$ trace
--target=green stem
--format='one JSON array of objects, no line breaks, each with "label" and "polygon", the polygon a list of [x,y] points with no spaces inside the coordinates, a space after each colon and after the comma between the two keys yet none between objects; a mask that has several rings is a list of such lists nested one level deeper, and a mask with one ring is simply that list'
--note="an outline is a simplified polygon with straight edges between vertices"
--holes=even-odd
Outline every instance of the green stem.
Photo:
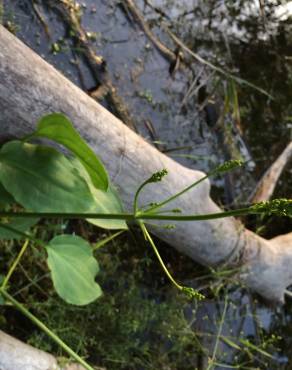
[{"label": "green stem", "polygon": [[93,251],[94,251],[100,248],[117,237],[126,231],[127,230],[123,230],[116,232],[116,233],[109,236],[110,237],[105,238],[98,242],[93,246]]},{"label": "green stem", "polygon": [[[130,213],[116,213],[112,214],[108,213],[109,214],[99,213],[84,213],[72,212],[68,213],[58,212],[23,212],[19,211],[15,212],[11,211],[0,211],[0,217],[13,217],[17,218],[26,217],[30,218],[32,217],[36,217],[52,219],[58,218],[77,219],[109,219],[120,220],[131,221],[135,220],[134,214]],[[9,229],[8,228],[5,224],[5,228]]]},{"label": "green stem", "polygon": [[155,253],[157,258],[165,273],[174,286],[180,290],[183,290],[183,287],[179,284],[177,283],[168,270],[163,261],[157,249],[153,240],[143,222],[139,222],[139,226],[140,226],[143,233],[146,239],[147,240],[148,240]]},{"label": "green stem", "polygon": [[220,322],[217,335],[216,338],[215,344],[214,346],[212,358],[211,358],[207,368],[206,370],[211,370],[214,365],[214,363],[216,358],[219,342],[221,335],[223,326],[225,319],[227,308],[227,293],[226,293],[224,301],[224,307]]},{"label": "green stem", "polygon": [[160,203],[157,204],[149,208],[145,213],[151,212],[156,209],[161,208],[161,207],[177,198],[183,194],[199,184],[205,180],[214,173],[212,172],[193,183],[179,192],[168,198]]},{"label": "green stem", "polygon": [[10,278],[18,264],[25,251],[26,250],[30,240],[26,239],[20,251],[17,256],[13,262],[13,263],[4,279],[4,280],[1,287],[4,290],[6,287],[8,283]]},{"label": "green stem", "polygon": [[31,313],[20,303],[16,300],[6,291],[1,287],[0,292],[4,298],[5,298],[9,301],[21,312],[43,331],[53,340],[65,351],[67,352],[67,354],[73,358],[85,368],[85,369],[90,370],[95,370],[88,364],[77,354],[67,345],[53,332],[44,324],[36,317]]},{"label": "green stem", "polygon": [[[240,216],[250,214],[260,214],[264,212],[262,212],[248,207],[235,210],[231,210],[222,212],[208,214],[186,215],[166,215],[154,213],[150,213],[149,211],[135,215],[131,213],[116,213],[112,214],[94,213],[69,213],[47,212],[15,212],[7,211],[9,212],[0,211],[0,217],[26,217],[55,218],[80,219],[110,219],[130,221],[141,220],[157,220],[180,221],[199,221],[213,219],[223,218],[233,216]],[[5,226],[5,228],[9,228]]]},{"label": "green stem", "polygon": [[135,215],[137,214],[138,210],[138,198],[140,193],[145,186],[145,185],[149,183],[149,179],[148,179],[142,183],[137,190],[135,194],[133,206],[133,210]]}]

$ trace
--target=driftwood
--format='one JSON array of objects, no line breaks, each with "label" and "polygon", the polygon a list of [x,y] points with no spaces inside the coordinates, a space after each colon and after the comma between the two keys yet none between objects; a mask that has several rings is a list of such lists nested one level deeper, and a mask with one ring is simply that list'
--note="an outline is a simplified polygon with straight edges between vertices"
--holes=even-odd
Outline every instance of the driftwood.
[{"label": "driftwood", "polygon": [[273,194],[278,181],[280,177],[283,170],[292,157],[292,143],[291,141],[280,155],[267,170],[262,177],[257,185],[255,190],[250,199],[253,202],[259,202],[269,200]]},{"label": "driftwood", "polygon": [[[78,130],[104,162],[111,176],[113,182],[117,187],[127,210],[132,209],[134,193],[138,186],[155,171],[165,168],[169,169],[169,174],[159,185],[152,184],[142,193],[141,204],[145,204],[163,199],[175,193],[203,176],[202,172],[191,170],[182,166],[158,151],[123,124],[115,117],[83,92],[1,26],[0,31],[0,133],[10,134],[21,136],[32,131],[38,119],[43,115],[50,112],[62,112],[68,115]],[[242,267],[238,277],[249,287],[269,300],[284,302],[285,289],[292,283],[292,233],[269,241],[264,239],[245,229],[239,222],[232,218],[205,221],[177,223],[175,229],[170,230],[154,227],[152,232],[180,251],[202,264],[216,266],[224,263],[230,266]],[[175,201],[172,207],[182,209],[185,214],[220,212],[219,208],[209,197],[210,183],[206,181]]]},{"label": "driftwood", "polygon": [[[51,355],[43,351],[36,349],[31,346],[26,344],[0,331],[0,370],[85,370],[82,366],[75,364],[69,364],[62,366],[59,365],[57,359]],[[106,370],[103,368],[96,368],[96,370]]]}]

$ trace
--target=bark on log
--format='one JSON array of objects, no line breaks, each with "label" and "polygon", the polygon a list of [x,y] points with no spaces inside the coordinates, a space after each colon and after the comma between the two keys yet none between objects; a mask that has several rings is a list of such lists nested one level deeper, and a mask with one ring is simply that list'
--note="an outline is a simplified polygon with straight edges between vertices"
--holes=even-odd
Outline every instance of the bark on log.
[{"label": "bark on log", "polygon": [[15,339],[1,331],[0,332],[0,370],[58,370],[57,360],[52,356],[44,352],[38,350]]},{"label": "bark on log", "polygon": [[[159,152],[124,125],[116,118],[79,89],[1,26],[0,34],[0,133],[21,136],[32,131],[37,120],[43,115],[50,112],[61,112],[68,115],[78,130],[104,162],[114,183],[118,188],[126,209],[131,209],[135,191],[140,184],[155,171],[167,168],[170,174],[158,185],[153,183],[144,191],[141,198],[143,204],[164,199],[202,177],[204,173],[185,168]],[[152,232],[179,250],[204,265],[216,265],[227,262],[229,266],[241,266],[240,278],[252,289],[268,299],[283,302],[285,289],[292,283],[292,248],[291,237],[283,245],[281,236],[269,242],[247,230],[234,218],[208,221],[177,223],[175,230],[165,230],[153,227]],[[184,213],[212,213],[221,211],[209,196],[210,184],[207,180],[175,201],[173,207],[182,209]]]},{"label": "bark on log", "polygon": [[[43,351],[36,349],[31,346],[24,343],[0,331],[0,370],[84,370],[84,368],[79,365],[75,364],[69,364],[61,367],[59,366],[56,358],[49,354]],[[105,370],[104,368],[100,368],[100,370]]]}]

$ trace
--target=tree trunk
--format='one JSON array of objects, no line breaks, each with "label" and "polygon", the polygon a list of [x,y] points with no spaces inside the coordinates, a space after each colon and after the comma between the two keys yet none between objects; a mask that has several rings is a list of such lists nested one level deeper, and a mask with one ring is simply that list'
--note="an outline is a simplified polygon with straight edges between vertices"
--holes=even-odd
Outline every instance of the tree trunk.
[{"label": "tree trunk", "polygon": [[[0,32],[0,133],[21,136],[32,131],[37,121],[42,115],[52,112],[62,112],[70,118],[77,129],[101,158],[109,171],[113,183],[117,186],[126,209],[131,210],[135,191],[140,184],[153,173],[164,168],[168,168],[169,174],[161,183],[149,185],[142,193],[141,205],[161,200],[175,193],[203,176],[202,172],[191,170],[182,166],[158,151],[131,130],[62,75],[1,26]],[[249,231],[233,218],[194,222],[177,222],[175,229],[152,228],[153,233],[193,259],[205,265],[215,266],[225,263],[230,267],[241,267],[238,277],[249,287],[267,299],[283,302],[286,287],[292,283],[292,233],[269,241],[262,238]],[[209,197],[210,183],[206,181],[173,202],[173,207],[182,209],[185,214],[220,212],[220,208]]]}]

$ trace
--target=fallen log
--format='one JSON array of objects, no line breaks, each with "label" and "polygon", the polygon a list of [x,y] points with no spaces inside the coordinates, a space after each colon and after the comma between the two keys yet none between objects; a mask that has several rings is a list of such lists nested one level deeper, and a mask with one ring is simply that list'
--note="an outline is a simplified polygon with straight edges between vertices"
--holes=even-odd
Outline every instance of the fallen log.
[{"label": "fallen log", "polygon": [[[85,370],[82,366],[75,364],[68,364],[64,366],[60,366],[56,358],[49,354],[43,351],[41,351],[14,338],[1,331],[0,332],[0,369],[3,370]],[[106,370],[103,368],[95,368],[102,370]]]},{"label": "fallen log", "polygon": [[[10,134],[21,136],[32,131],[38,119],[45,114],[52,112],[62,112],[70,118],[78,130],[104,162],[111,176],[112,181],[117,187],[127,210],[132,210],[134,193],[140,184],[153,173],[164,168],[168,168],[169,174],[161,183],[149,185],[141,195],[141,205],[159,201],[179,191],[205,175],[201,172],[189,169],[182,166],[158,151],[127,127],[120,121],[83,92],[6,30],[0,26],[0,134]],[[151,231],[174,247],[202,264],[214,266],[224,264],[233,267],[240,267],[239,278],[249,287],[267,299],[278,302],[284,302],[285,289],[292,283],[292,233],[269,241],[262,238],[248,230],[234,218],[194,222],[177,222],[175,229],[170,230],[154,227]],[[210,183],[205,181],[198,186],[174,201],[172,207],[181,209],[184,214],[202,214],[220,212],[219,208],[209,197]]]}]

